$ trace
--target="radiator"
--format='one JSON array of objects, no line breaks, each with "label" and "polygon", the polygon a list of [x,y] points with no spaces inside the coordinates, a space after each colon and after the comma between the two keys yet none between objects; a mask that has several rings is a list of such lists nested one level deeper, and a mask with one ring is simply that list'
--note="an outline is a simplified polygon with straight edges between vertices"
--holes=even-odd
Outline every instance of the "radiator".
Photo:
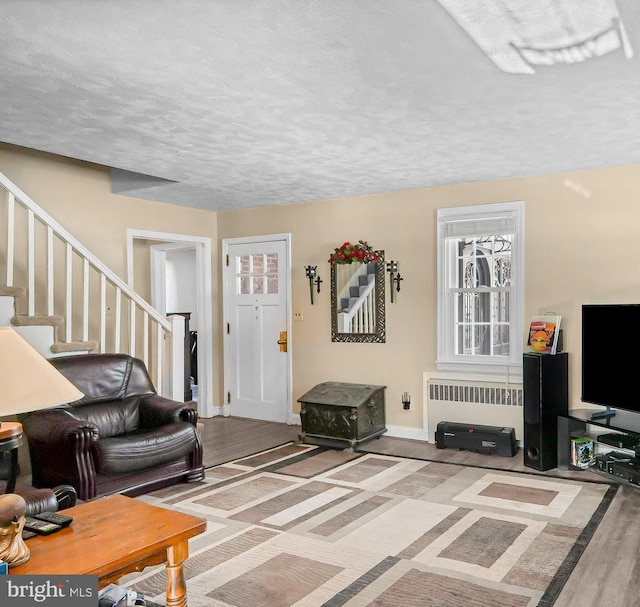
[{"label": "radiator", "polygon": [[430,432],[435,432],[438,423],[445,421],[472,424],[512,427],[515,431],[516,439],[521,443],[523,435],[523,393],[522,384],[486,383],[429,379],[426,383],[427,407],[427,421]]}]

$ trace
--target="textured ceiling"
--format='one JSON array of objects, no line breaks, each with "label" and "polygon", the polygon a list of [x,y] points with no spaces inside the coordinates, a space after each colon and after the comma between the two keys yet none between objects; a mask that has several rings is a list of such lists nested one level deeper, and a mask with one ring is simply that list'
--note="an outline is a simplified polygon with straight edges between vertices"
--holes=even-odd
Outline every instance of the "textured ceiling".
[{"label": "textured ceiling", "polygon": [[250,207],[640,162],[640,2],[619,0],[617,4],[635,56],[627,60],[620,51],[578,64],[540,68],[534,76],[502,73],[435,0],[110,0],[2,0],[0,19],[0,141],[113,167],[113,191],[137,197],[214,210]]}]

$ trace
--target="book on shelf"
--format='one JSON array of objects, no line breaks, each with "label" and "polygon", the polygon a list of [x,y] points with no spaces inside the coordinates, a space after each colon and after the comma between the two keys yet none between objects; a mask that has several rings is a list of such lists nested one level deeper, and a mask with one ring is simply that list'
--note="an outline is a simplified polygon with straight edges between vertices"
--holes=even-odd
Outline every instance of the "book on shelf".
[{"label": "book on shelf", "polygon": [[561,315],[545,315],[535,316],[531,319],[527,342],[527,347],[528,351],[542,353],[556,354],[558,343],[558,338],[560,330]]},{"label": "book on shelf", "polygon": [[586,437],[575,437],[571,439],[571,464],[576,467],[583,468],[588,468],[594,457],[595,451],[594,441],[590,438]]}]

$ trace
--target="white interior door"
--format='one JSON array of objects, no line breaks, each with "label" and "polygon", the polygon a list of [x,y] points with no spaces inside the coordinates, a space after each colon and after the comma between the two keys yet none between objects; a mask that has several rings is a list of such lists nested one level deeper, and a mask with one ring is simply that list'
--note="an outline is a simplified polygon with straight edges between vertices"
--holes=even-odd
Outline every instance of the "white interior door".
[{"label": "white interior door", "polygon": [[286,423],[291,409],[290,344],[283,349],[279,343],[289,334],[289,245],[288,236],[259,239],[235,239],[224,242],[226,250],[224,272],[225,304],[225,335],[227,343],[225,363],[226,392],[230,415]]}]

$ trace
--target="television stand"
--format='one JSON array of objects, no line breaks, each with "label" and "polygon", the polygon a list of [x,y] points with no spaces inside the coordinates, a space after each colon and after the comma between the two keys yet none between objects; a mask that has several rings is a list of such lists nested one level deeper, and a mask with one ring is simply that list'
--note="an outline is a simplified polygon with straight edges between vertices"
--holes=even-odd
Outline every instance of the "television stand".
[{"label": "television stand", "polygon": [[594,420],[605,418],[605,419],[610,418],[616,415],[616,410],[612,409],[607,405],[605,411],[594,411],[591,415],[591,419]]},{"label": "television stand", "polygon": [[[606,466],[600,468],[596,465],[585,469],[597,474],[603,476],[612,481],[640,489],[640,457],[635,456],[640,447],[630,447],[633,443],[632,436],[638,440],[636,444],[640,444],[640,414],[624,410],[612,411],[616,415],[594,416],[594,409],[574,409],[565,414],[560,414],[557,419],[558,469],[584,469],[576,467],[571,464],[571,438],[588,437],[596,444],[606,445],[606,449],[600,449],[599,454],[609,453],[611,457],[616,463],[609,472],[605,470]],[[622,435],[618,444],[613,444],[614,433],[618,433]],[[600,428],[605,428],[611,432],[601,433]],[[596,432],[590,431],[590,427],[595,427]],[[616,451],[621,448],[625,451]]]}]

